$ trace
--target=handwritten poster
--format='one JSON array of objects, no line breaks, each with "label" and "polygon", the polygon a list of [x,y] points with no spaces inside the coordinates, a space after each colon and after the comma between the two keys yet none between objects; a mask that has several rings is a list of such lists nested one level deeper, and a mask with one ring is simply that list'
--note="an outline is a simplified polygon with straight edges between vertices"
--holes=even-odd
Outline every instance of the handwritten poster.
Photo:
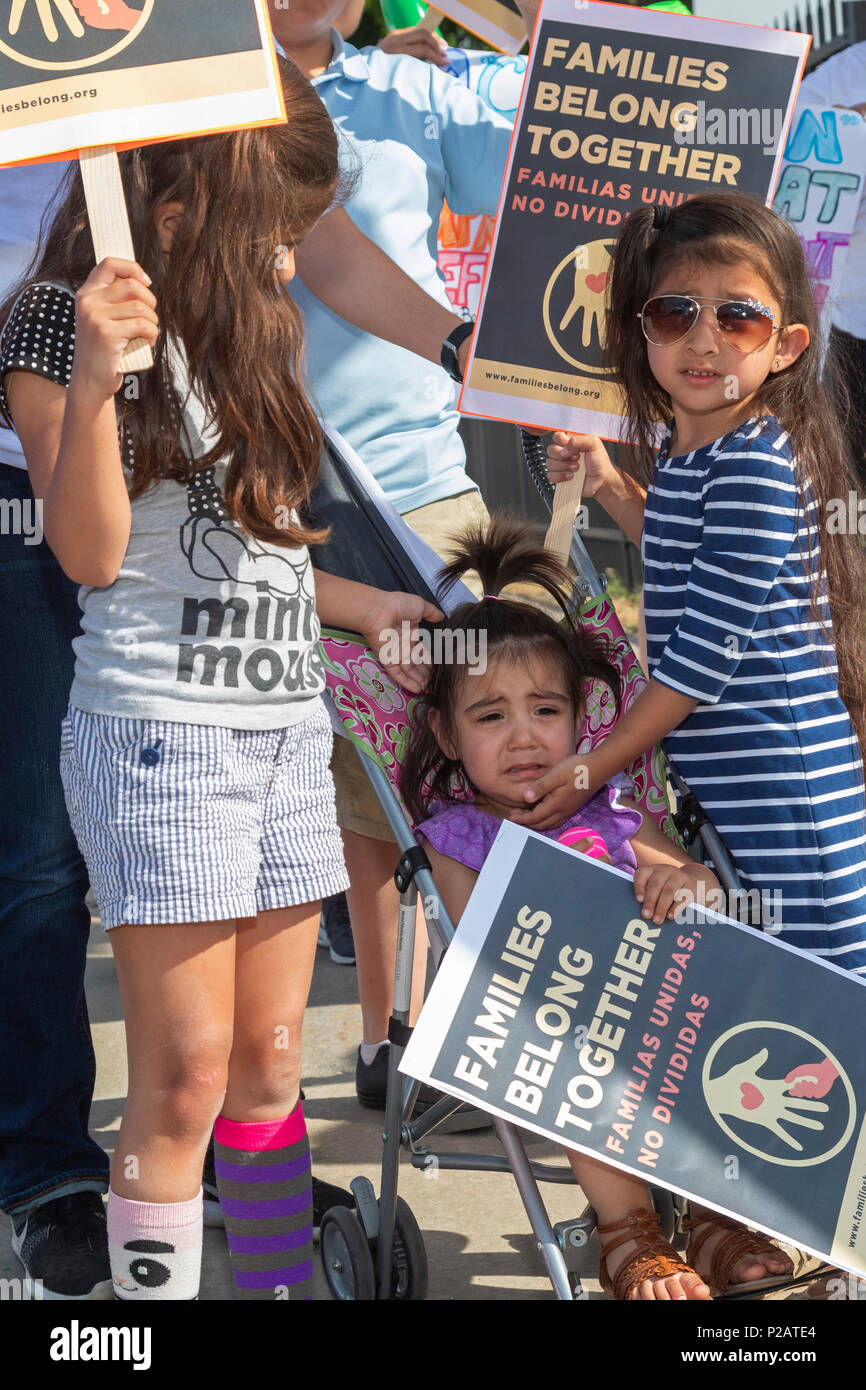
[{"label": "handwritten poster", "polygon": [[794,225],[800,238],[818,304],[823,313],[825,331],[829,331],[833,308],[844,291],[843,271],[866,175],[866,124],[856,111],[815,107],[798,103],[784,153],[784,161],[773,206]]},{"label": "handwritten poster", "polygon": [[509,1121],[732,1215],[857,1274],[866,1273],[866,1057],[863,1046],[864,981],[704,908],[683,910],[680,920],[656,926],[641,916],[630,877],[506,821],[499,831],[405,1052],[401,1070]]},{"label": "handwritten poster", "polygon": [[0,164],[18,164],[91,146],[137,144],[151,140],[277,123],[286,119],[264,0],[187,0],[186,4],[149,0],[0,0]]},{"label": "handwritten poster", "polygon": [[621,438],[622,401],[604,365],[605,296],[612,245],[629,210],[644,205],[676,206],[693,194],[719,188],[752,193],[766,201],[775,185],[809,36],[654,11],[628,10],[628,30],[622,29],[622,6],[600,3],[576,10],[569,0],[543,0],[501,199],[479,319],[460,403],[460,411],[542,427],[557,427]]},{"label": "handwritten poster", "polygon": [[[488,214],[473,216],[453,214],[446,204],[440,217],[438,262],[452,307],[467,320],[477,317],[482,286],[496,219]],[[525,55],[512,56],[480,50],[450,49],[445,71],[460,81],[506,119],[513,121],[516,116],[528,60]]]}]

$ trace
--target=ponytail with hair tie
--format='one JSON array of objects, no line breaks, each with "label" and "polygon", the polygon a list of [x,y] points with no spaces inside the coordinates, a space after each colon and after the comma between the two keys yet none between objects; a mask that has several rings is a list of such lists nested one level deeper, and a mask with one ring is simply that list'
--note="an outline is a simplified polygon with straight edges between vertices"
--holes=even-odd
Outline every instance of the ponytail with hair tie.
[{"label": "ponytail with hair tie", "polygon": [[669,227],[672,219],[672,209],[669,207],[655,204],[653,208],[653,216],[652,229],[662,233]]}]

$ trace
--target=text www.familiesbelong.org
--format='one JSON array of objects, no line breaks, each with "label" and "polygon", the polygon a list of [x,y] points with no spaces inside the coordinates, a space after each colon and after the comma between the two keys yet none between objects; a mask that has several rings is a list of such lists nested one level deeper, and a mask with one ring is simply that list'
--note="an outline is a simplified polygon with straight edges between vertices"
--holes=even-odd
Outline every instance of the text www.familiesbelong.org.
[{"label": "text www.familiesbelong.org", "polygon": [[56,93],[49,97],[36,97],[29,99],[22,99],[10,105],[0,104],[0,115],[9,114],[56,103],[65,104],[71,101],[83,101],[95,99],[98,94],[97,89],[87,89],[83,91]]},{"label": "text www.familiesbelong.org", "polygon": [[497,381],[523,386],[548,390],[557,394],[573,394],[582,396],[592,399],[600,399],[600,391],[595,389],[550,382],[540,378],[519,376],[509,373],[501,373],[485,370],[484,374],[485,379]]}]

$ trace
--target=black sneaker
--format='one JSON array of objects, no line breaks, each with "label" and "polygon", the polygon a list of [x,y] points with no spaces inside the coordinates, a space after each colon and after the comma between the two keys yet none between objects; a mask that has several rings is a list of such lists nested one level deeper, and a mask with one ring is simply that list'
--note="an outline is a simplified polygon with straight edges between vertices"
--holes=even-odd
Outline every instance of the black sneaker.
[{"label": "black sneaker", "polygon": [[323,900],[321,912],[318,945],[329,948],[330,959],[335,963],[343,965],[356,965],[356,957],[350,917],[345,892]]},{"label": "black sneaker", "polygon": [[351,1192],[332,1184],[320,1180],[313,1176],[312,1181],[313,1216],[313,1236],[315,1241],[319,1239],[321,1223],[325,1212],[331,1208],[340,1206],[352,1209],[356,1206]]},{"label": "black sneaker", "polygon": [[[364,1108],[385,1110],[386,1101],[389,1052],[389,1043],[385,1042],[378,1049],[371,1064],[364,1063],[359,1047],[356,1065],[356,1091],[359,1103]],[[490,1115],[465,1104],[462,1109],[437,1127],[436,1133],[454,1133],[487,1128],[493,1123]],[[423,1083],[420,1088],[413,1113],[413,1118],[418,1118],[434,1104],[443,1098],[444,1094]]]},{"label": "black sneaker", "polygon": [[107,1238],[106,1216],[102,1196],[92,1190],[62,1196],[18,1216],[11,1214],[13,1230],[12,1247],[30,1280],[41,1282],[40,1296],[47,1300],[111,1300],[113,1295]]},{"label": "black sneaker", "polygon": [[211,1135],[204,1161],[202,1176],[203,1206],[203,1223],[205,1227],[214,1228],[221,1228],[225,1225],[223,1212],[220,1205],[215,1170],[215,1156],[213,1135]]}]

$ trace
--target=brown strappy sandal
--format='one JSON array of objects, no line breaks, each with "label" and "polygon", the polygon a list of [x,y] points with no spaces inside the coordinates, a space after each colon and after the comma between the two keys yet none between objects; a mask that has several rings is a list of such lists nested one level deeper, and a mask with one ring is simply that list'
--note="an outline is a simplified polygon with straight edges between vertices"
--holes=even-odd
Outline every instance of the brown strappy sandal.
[{"label": "brown strappy sandal", "polygon": [[[743,1293],[781,1287],[796,1277],[794,1271],[789,1274],[769,1274],[765,1277],[745,1283],[732,1285],[731,1278],[734,1269],[743,1257],[772,1253],[784,1256],[786,1252],[770,1237],[753,1232],[730,1217],[717,1213],[703,1212],[699,1215],[685,1217],[681,1228],[690,1235],[686,1254],[692,1262],[696,1261],[701,1249],[708,1239],[722,1231],[726,1233],[719,1241],[711,1256],[709,1278],[705,1280],[710,1286],[713,1296],[730,1292]],[[698,1235],[693,1234],[697,1227],[704,1227]]]},{"label": "brown strappy sandal", "polygon": [[[677,1274],[696,1275],[696,1271],[682,1261],[671,1245],[664,1240],[659,1229],[660,1219],[659,1214],[644,1208],[632,1208],[622,1220],[596,1227],[600,1237],[615,1231],[622,1233],[602,1244],[599,1268],[599,1279],[603,1292],[619,1301],[629,1300],[634,1290],[646,1279],[665,1278]],[[637,1241],[637,1250],[623,1263],[612,1280],[607,1269],[607,1256],[629,1241]]]}]

